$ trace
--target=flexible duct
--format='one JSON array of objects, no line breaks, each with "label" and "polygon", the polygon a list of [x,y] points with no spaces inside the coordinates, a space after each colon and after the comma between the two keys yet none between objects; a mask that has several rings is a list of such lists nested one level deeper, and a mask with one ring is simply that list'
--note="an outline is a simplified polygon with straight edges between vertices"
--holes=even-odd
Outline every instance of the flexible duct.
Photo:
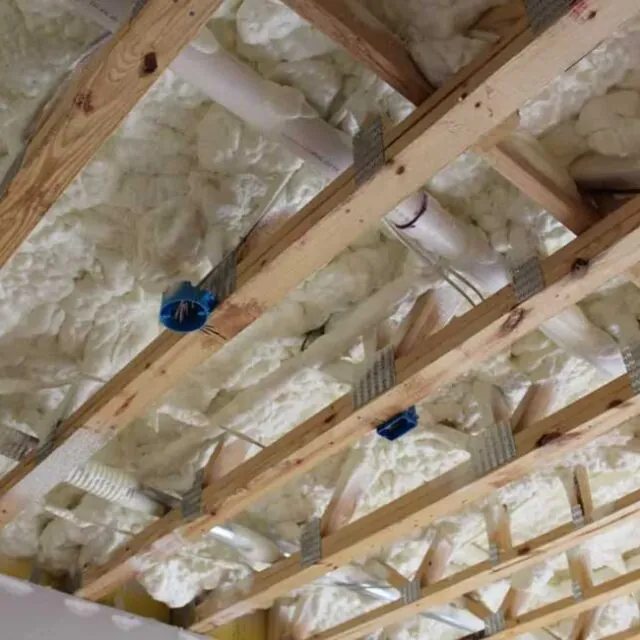
[{"label": "flexible duct", "polygon": [[76,468],[70,473],[66,480],[68,484],[99,497],[107,501],[114,502],[128,508],[148,513],[158,513],[158,505],[138,491],[139,487],[138,482],[127,472],[94,462],[89,462],[84,465]]}]

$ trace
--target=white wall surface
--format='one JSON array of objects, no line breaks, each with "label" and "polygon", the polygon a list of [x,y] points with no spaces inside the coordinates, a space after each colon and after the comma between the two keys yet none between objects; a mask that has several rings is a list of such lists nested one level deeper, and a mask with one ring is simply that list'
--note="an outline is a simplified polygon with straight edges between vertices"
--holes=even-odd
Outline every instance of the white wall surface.
[{"label": "white wall surface", "polygon": [[10,640],[193,640],[199,640],[204,637],[167,625],[76,598],[72,596],[13,578],[0,575],[0,638]]}]

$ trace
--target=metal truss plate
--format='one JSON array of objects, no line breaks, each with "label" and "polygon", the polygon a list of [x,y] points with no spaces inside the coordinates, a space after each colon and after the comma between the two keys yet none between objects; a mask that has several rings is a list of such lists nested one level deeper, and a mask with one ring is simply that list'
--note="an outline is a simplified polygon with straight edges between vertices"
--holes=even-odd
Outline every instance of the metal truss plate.
[{"label": "metal truss plate", "polygon": [[492,615],[484,619],[485,631],[485,636],[491,636],[500,632],[505,629],[505,618],[503,612],[497,612]]},{"label": "metal truss plate", "polygon": [[321,520],[318,518],[312,518],[305,526],[302,532],[300,540],[301,567],[308,567],[317,563],[322,558],[322,549]]},{"label": "metal truss plate", "polygon": [[24,433],[18,430],[7,427],[0,427],[0,454],[14,461],[19,462],[33,450],[37,448],[39,442],[38,438]]},{"label": "metal truss plate", "polygon": [[196,473],[194,484],[182,497],[180,504],[183,519],[188,522],[200,517],[204,512],[204,506],[202,500],[202,495],[204,483],[204,472],[201,470]]},{"label": "metal truss plate", "polygon": [[410,604],[417,601],[420,597],[421,591],[420,579],[418,577],[414,577],[412,580],[408,580],[403,586],[401,592],[401,596],[403,604]]},{"label": "metal truss plate", "polygon": [[524,302],[544,289],[544,279],[540,261],[537,256],[532,256],[522,262],[511,264],[511,275],[516,297],[519,303]]},{"label": "metal truss plate", "polygon": [[576,3],[575,0],[524,0],[524,3],[529,22],[533,31],[538,34],[547,29],[558,20]]},{"label": "metal truss plate", "polygon": [[219,304],[235,291],[236,286],[237,264],[237,250],[234,250],[222,259],[222,261],[201,281],[200,286],[216,295],[216,303]]},{"label": "metal truss plate", "polygon": [[46,436],[42,439],[36,453],[37,461],[41,462],[51,454],[54,449],[55,442],[66,417],[69,413],[73,405],[79,383],[77,382],[70,385],[65,394],[62,400],[54,410],[47,417],[53,424]]},{"label": "metal truss plate", "polygon": [[573,524],[576,529],[581,528],[585,526],[585,520],[584,513],[582,507],[578,504],[571,506],[571,515]]},{"label": "metal truss plate", "polygon": [[627,345],[622,348],[622,354],[624,362],[629,378],[630,385],[636,395],[640,393],[640,343],[631,345]]},{"label": "metal truss plate", "polygon": [[508,462],[516,457],[516,450],[514,437],[510,424],[501,422],[487,429],[470,439],[469,451],[471,456],[471,462],[477,477],[481,477]]},{"label": "metal truss plate", "polygon": [[37,458],[40,463],[49,456],[53,451],[56,438],[59,431],[63,423],[63,420],[58,420],[50,430],[46,437],[41,442],[37,450]]},{"label": "metal truss plate", "polygon": [[572,594],[574,599],[577,600],[582,600],[584,597],[584,593],[581,587],[576,581],[572,581]]},{"label": "metal truss plate", "polygon": [[356,410],[363,406],[375,398],[384,393],[394,386],[396,382],[395,355],[393,346],[390,346],[378,351],[373,362],[364,375],[354,385],[352,396],[353,405]]},{"label": "metal truss plate", "polygon": [[360,185],[368,181],[385,163],[385,153],[383,131],[384,129],[381,117],[377,117],[361,128],[354,138],[353,143],[355,178],[356,184]]},{"label": "metal truss plate", "polygon": [[498,546],[494,544],[492,544],[489,548],[489,558],[490,562],[494,565],[498,564],[500,555]]}]

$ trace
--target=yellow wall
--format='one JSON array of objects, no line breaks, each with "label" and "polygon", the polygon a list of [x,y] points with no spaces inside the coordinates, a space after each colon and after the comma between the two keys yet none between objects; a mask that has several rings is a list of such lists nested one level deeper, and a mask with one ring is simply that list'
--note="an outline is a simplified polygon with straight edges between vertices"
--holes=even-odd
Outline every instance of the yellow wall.
[{"label": "yellow wall", "polygon": [[208,635],[217,640],[267,640],[267,611],[257,611],[226,626]]}]

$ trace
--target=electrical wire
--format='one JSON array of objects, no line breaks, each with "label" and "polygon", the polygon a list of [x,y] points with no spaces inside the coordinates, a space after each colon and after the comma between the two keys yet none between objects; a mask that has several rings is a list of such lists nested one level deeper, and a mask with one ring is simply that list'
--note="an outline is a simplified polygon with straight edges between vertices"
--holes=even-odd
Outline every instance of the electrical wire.
[{"label": "electrical wire", "polygon": [[[451,286],[464,298],[465,298],[473,308],[478,304],[458,285],[452,280],[448,272],[449,268],[444,268],[433,256],[417,243],[399,232],[397,228],[385,218],[383,218],[383,223],[393,236],[410,251],[416,254],[426,262]],[[482,297],[475,287],[469,286],[472,290]],[[461,280],[467,284],[466,280],[459,276],[458,272],[454,272]]]},{"label": "electrical wire", "polygon": [[[271,196],[253,222],[247,232],[242,235],[239,241],[233,249],[229,250],[212,270],[213,271],[219,264],[223,264],[233,253],[238,252],[249,239],[252,234],[269,212],[284,190],[292,178],[298,170],[297,168],[288,172],[274,191]],[[202,279],[201,284],[209,277],[210,273]]]}]

